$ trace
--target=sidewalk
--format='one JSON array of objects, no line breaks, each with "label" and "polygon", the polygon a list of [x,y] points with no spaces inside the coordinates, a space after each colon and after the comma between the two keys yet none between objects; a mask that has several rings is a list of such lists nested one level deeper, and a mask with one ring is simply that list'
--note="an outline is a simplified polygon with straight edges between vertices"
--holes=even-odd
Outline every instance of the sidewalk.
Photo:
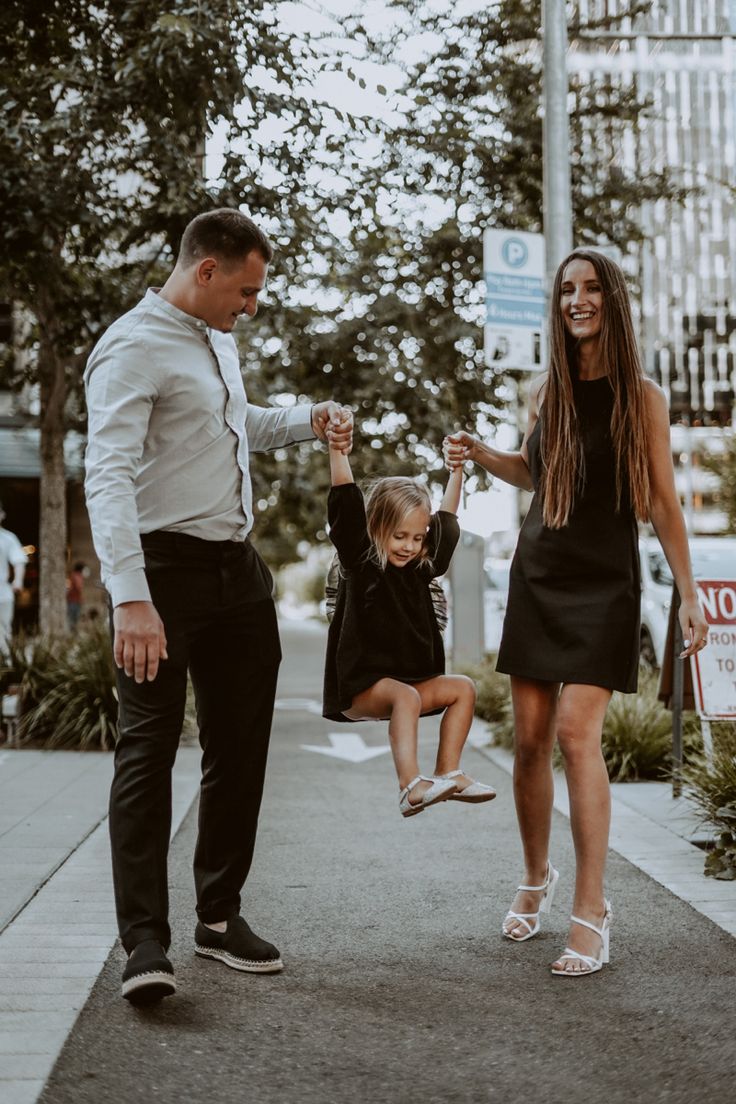
[{"label": "sidewalk", "polygon": [[[154,1099],[160,1104],[231,1104],[247,1098],[261,1104],[404,1104],[420,1095],[430,1103],[503,1101],[523,1096],[585,1104],[643,1101],[694,1104],[733,1090],[730,1050],[736,1025],[732,997],[736,971],[734,946],[736,886],[703,877],[703,852],[687,841],[693,822],[662,784],[616,785],[609,879],[614,908],[613,964],[594,978],[574,983],[549,977],[547,965],[564,945],[574,861],[567,823],[555,813],[552,850],[562,874],[559,898],[538,939],[515,948],[497,934],[521,869],[507,754],[485,747],[485,727],[476,724],[466,766],[496,785],[500,796],[488,806],[443,805],[407,822],[398,817],[384,725],[336,726],[322,720],[317,703],[324,631],[318,626],[284,627],[285,660],[256,859],[243,907],[254,929],[280,944],[287,970],[272,979],[239,974],[192,956],[192,863],[199,750],[180,748],[175,781],[177,834],[171,853],[172,955],[180,988],[176,997],[147,1013],[134,1012],[118,995],[123,956],[115,937],[105,812],[112,757],[85,753],[0,751],[0,884],[4,917],[0,929],[0,1101],[8,1104],[112,1104]],[[423,765],[436,741],[437,723],[422,722]],[[565,814],[564,779],[555,806]],[[575,1062],[562,1061],[567,1045]]]},{"label": "sidewalk", "polygon": [[[113,758],[110,753],[0,750],[0,1028],[0,1101],[4,1104],[30,1104],[37,1099],[65,1041],[117,938],[112,892],[107,824],[107,806]],[[195,796],[199,781],[199,751],[193,748],[180,748],[174,779],[174,832],[178,829]]]},{"label": "sidewalk", "polygon": [[[643,782],[639,783],[619,783],[611,785],[612,807],[610,848],[732,936],[736,936],[736,882],[718,881],[704,875],[705,852],[691,841],[704,839],[703,828],[686,798],[672,798],[670,783]],[[569,819],[569,802],[564,775],[555,772],[555,808]],[[511,775],[513,767],[513,757],[501,748],[481,747],[483,754]],[[483,735],[476,729],[476,742]]]}]

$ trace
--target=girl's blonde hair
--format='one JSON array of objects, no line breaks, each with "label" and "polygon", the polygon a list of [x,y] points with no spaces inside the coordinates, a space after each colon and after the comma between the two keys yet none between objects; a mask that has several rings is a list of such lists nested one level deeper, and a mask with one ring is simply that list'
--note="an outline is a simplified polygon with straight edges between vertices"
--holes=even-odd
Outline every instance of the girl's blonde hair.
[{"label": "girl's blonde hair", "polygon": [[[388,561],[388,542],[410,512],[417,508],[426,509],[429,518],[431,514],[431,501],[427,488],[410,477],[384,477],[372,485],[367,494],[366,501],[366,515],[368,535],[371,542],[371,557],[384,571]],[[418,557],[422,561],[429,560],[430,556],[425,542]]]},{"label": "girl's blonde hair", "polygon": [[576,259],[589,261],[595,270],[602,289],[603,309],[599,346],[601,367],[607,376],[614,395],[611,432],[616,459],[616,493],[618,510],[626,497],[641,521],[648,519],[650,492],[647,459],[647,412],[644,388],[644,376],[637,346],[628,291],[622,269],[605,255],[594,250],[576,249],[558,267],[551,298],[549,371],[545,385],[541,423],[541,452],[543,467],[540,488],[544,525],[559,529],[568,523],[576,492],[583,486],[585,475],[584,457],[572,391],[572,380],[577,358],[576,343],[565,327],[560,304],[566,266]]}]

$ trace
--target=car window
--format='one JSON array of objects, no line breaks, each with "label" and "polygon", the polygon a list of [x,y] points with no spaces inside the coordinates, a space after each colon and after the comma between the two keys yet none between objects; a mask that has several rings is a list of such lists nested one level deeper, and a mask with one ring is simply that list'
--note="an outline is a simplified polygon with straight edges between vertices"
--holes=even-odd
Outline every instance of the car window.
[{"label": "car window", "polygon": [[[736,574],[736,542],[727,541],[722,548],[700,548],[691,545],[691,553],[694,578],[733,578]],[[654,583],[658,585],[672,586],[673,578],[665,557],[661,550],[652,550],[647,553],[650,573]]]},{"label": "car window", "polygon": [[658,585],[665,585],[670,586],[674,581],[665,557],[661,551],[656,550],[648,552],[648,559],[649,569],[653,582]]}]

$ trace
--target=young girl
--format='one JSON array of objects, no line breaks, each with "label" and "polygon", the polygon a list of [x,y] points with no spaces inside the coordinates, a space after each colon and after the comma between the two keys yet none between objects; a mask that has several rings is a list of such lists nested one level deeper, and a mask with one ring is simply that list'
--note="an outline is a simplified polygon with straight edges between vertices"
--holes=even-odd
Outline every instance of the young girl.
[{"label": "young girl", "polygon": [[[433,516],[427,490],[411,478],[395,477],[378,480],[365,501],[353,478],[347,455],[330,446],[331,489],[328,502],[330,537],[338,552],[341,568],[335,612],[329,631],[326,662],[323,716],[336,721],[388,719],[390,743],[400,786],[399,805],[403,817],[413,816],[445,798],[478,803],[495,797],[493,788],[473,780],[460,769],[460,757],[473,717],[476,690],[469,677],[445,674],[444,650],[429,588],[430,580],[445,573],[460,533],[456,517],[463,477],[460,466],[451,473],[439,512]],[[420,715],[443,713],[434,777],[420,774],[417,756],[417,728]]]}]

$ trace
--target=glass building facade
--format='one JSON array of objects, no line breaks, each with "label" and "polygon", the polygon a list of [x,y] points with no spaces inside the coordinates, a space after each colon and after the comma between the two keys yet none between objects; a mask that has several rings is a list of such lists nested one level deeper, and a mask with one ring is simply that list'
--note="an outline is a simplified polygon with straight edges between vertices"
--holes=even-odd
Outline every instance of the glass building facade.
[{"label": "glass building facade", "polygon": [[579,88],[606,99],[631,93],[647,107],[632,123],[612,114],[605,126],[577,123],[586,163],[611,169],[636,182],[653,173],[665,173],[680,192],[676,199],[666,196],[642,199],[635,214],[643,236],[639,242],[619,242],[623,264],[637,290],[635,305],[646,372],[663,387],[670,404],[677,481],[691,532],[719,532],[726,520],[714,501],[719,479],[702,468],[702,453],[719,454],[725,437],[736,429],[736,0],[654,0],[646,13],[628,17],[629,0],[577,0],[572,4],[568,64],[571,81],[570,108],[574,117]]},{"label": "glass building facade", "polygon": [[655,0],[646,15],[619,18],[629,5],[625,0],[576,0],[568,63],[573,85],[580,80],[633,92],[650,106],[635,123],[587,131],[582,139],[632,179],[649,171],[666,172],[685,193],[682,199],[652,199],[642,203],[637,218],[644,235],[643,241],[624,249],[624,263],[639,288],[638,307],[641,344],[648,373],[661,384],[668,396],[674,421],[710,428],[734,425],[736,346],[736,0]]}]

